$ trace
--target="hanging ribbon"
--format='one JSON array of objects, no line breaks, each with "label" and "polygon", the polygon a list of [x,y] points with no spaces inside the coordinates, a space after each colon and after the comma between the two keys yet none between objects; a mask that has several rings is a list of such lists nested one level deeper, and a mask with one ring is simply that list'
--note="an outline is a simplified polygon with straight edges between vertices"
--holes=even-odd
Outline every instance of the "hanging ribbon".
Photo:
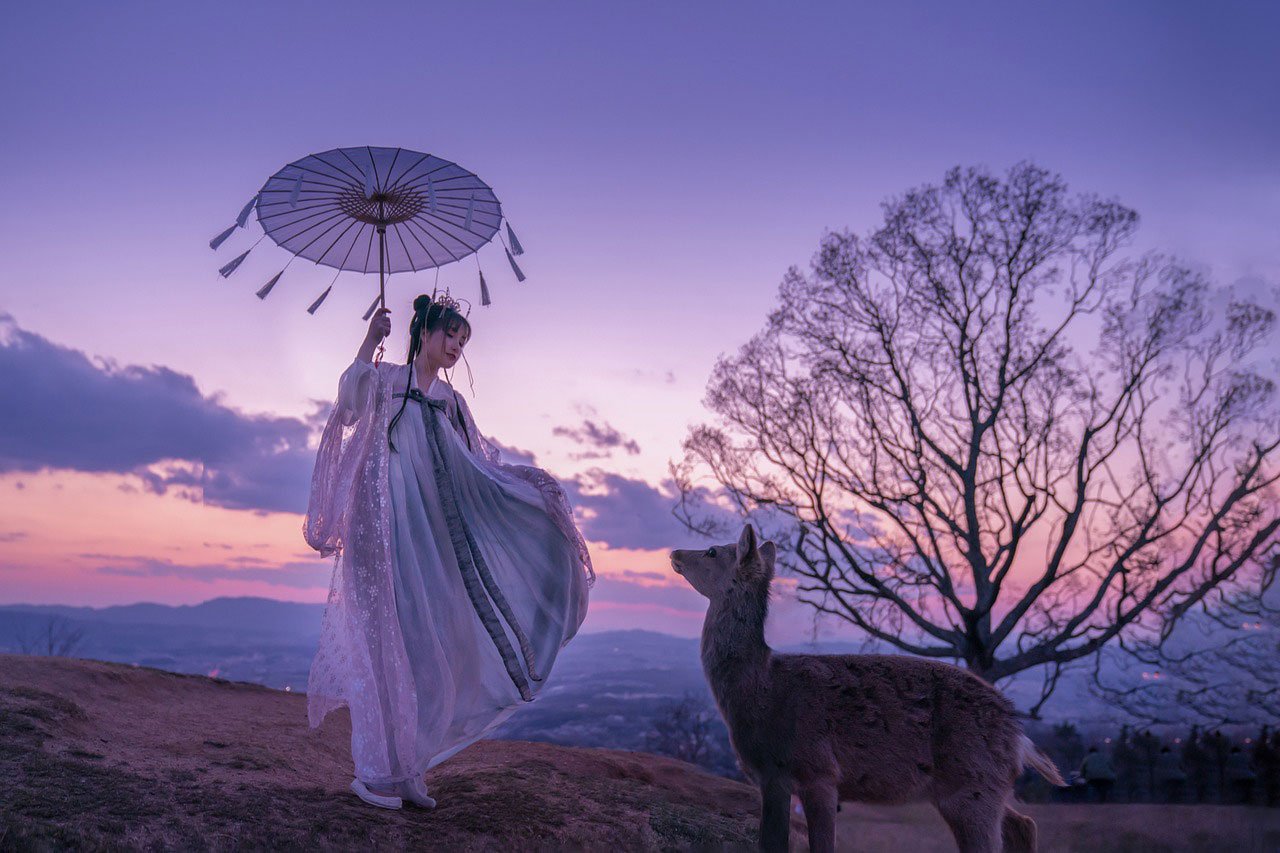
[{"label": "hanging ribbon", "polygon": [[491,304],[490,292],[488,288],[482,270],[479,273],[482,305],[486,306]]},{"label": "hanging ribbon", "polygon": [[516,276],[518,281],[523,282],[526,277],[515,260],[510,250],[504,248],[508,260]]},{"label": "hanging ribbon", "polygon": [[369,170],[364,173],[364,195],[366,199],[372,199],[376,191],[375,178],[373,174],[373,168],[371,163]]},{"label": "hanging ribbon", "polygon": [[237,226],[233,225],[222,232],[210,241],[209,244],[210,248],[216,251],[229,237],[235,230]]},{"label": "hanging ribbon", "polygon": [[517,255],[522,255],[524,251],[522,246],[512,229],[509,222],[506,222],[506,228],[508,240],[512,254]]},{"label": "hanging ribbon", "polygon": [[226,278],[230,276],[241,264],[245,259],[251,250],[247,250],[219,269],[219,274]]},{"label": "hanging ribbon", "polygon": [[469,199],[466,213],[464,229],[470,231],[472,226],[475,202],[475,197],[473,192]]},{"label": "hanging ribbon", "polygon": [[375,298],[362,318],[363,321],[368,322],[372,316],[374,312],[378,307],[381,300],[381,296]]},{"label": "hanging ribbon", "polygon": [[283,274],[284,270],[283,269],[274,276],[261,288],[256,292],[256,296],[260,299],[265,299],[272,289],[276,284]]},{"label": "hanging ribbon", "polygon": [[437,213],[437,202],[435,190],[431,177],[428,174],[426,184],[429,208],[432,213]]},{"label": "hanging ribbon", "polygon": [[332,284],[307,308],[307,313],[314,315],[315,311],[319,308],[331,290],[333,285]]},{"label": "hanging ribbon", "polygon": [[291,208],[297,208],[303,177],[301,173],[299,173],[296,178],[295,182],[290,195],[289,203]]},{"label": "hanging ribbon", "polygon": [[258,195],[256,193],[242,209],[236,220],[236,226],[244,228],[250,215],[257,203],[258,199]]}]

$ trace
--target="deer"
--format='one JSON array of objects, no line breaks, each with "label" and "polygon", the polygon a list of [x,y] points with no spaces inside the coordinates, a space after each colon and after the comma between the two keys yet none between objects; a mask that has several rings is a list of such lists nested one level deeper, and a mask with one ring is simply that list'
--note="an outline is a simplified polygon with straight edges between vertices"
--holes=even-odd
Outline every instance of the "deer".
[{"label": "deer", "polygon": [[1054,764],[1023,732],[1014,706],[999,690],[961,667],[930,659],[896,654],[776,654],[766,642],[764,631],[777,551],[774,541],[759,542],[754,526],[746,524],[737,543],[669,553],[672,569],[709,601],[701,637],[701,657],[705,675],[742,770],[761,790],[759,845],[764,851],[788,850],[792,795],[799,797],[807,823],[810,848],[817,853],[835,851],[837,813],[841,800],[893,805],[926,799],[938,809],[962,853],[1036,850],[1035,821],[1012,808],[1014,782],[1028,766],[1056,786],[1066,785]]}]

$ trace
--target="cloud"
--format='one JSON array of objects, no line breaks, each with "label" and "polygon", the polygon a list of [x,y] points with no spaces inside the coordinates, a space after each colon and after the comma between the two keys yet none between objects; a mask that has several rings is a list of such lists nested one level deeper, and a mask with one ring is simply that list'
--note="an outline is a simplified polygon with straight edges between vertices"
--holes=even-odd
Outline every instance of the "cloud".
[{"label": "cloud", "polygon": [[603,543],[612,548],[650,550],[681,548],[704,543],[704,539],[691,532],[671,512],[678,502],[673,482],[667,479],[658,488],[645,481],[598,469],[593,469],[579,477],[562,483],[580,517],[583,536],[591,541]]},{"label": "cloud", "polygon": [[82,352],[59,345],[19,327],[10,314],[0,313],[0,474],[58,469],[136,475],[148,490],[162,494],[172,490],[185,497],[228,508],[267,511],[303,512],[314,456],[307,443],[313,426],[297,418],[245,414],[201,393],[192,377],[161,366],[120,366],[109,360],[92,360]]},{"label": "cloud", "polygon": [[652,605],[701,615],[706,609],[708,601],[682,580],[674,584],[642,584],[615,579],[607,575],[600,575],[591,591],[592,604],[607,602],[637,606]]},{"label": "cloud", "polygon": [[[579,444],[594,448],[579,455],[575,458],[599,458],[607,455],[614,450],[620,448],[632,455],[637,455],[642,451],[635,439],[628,439],[615,428],[606,423],[598,423],[587,418],[579,429],[561,426],[553,428],[553,434],[569,438]],[[603,453],[593,451],[604,451]]]},{"label": "cloud", "polygon": [[504,444],[486,435],[487,439],[499,449],[502,464],[511,464],[531,466],[537,465],[535,456],[532,452]]},{"label": "cloud", "polygon": [[323,589],[328,587],[332,568],[329,563],[322,561],[299,561],[276,564],[263,563],[243,568],[234,568],[220,564],[182,564],[163,559],[139,557],[112,557],[108,555],[82,555],[108,558],[112,561],[95,569],[100,573],[128,577],[172,577],[210,583],[221,581],[259,582],[300,589]]},{"label": "cloud", "polygon": [[0,543],[10,543],[20,541],[27,539],[29,534],[24,531],[0,531]]}]

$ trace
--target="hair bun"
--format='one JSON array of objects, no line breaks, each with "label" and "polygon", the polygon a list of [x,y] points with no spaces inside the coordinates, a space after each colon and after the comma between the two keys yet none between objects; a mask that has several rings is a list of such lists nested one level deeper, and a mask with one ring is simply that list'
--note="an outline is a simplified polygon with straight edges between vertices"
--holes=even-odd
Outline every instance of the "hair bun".
[{"label": "hair bun", "polygon": [[414,299],[413,306],[415,312],[417,313],[426,312],[432,303],[432,298],[425,294],[420,294]]}]

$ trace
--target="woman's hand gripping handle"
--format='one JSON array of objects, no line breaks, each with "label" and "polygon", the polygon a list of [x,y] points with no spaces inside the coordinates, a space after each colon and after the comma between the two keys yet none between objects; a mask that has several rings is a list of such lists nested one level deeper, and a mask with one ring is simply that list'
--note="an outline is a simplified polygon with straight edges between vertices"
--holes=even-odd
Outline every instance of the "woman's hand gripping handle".
[{"label": "woman's hand gripping handle", "polygon": [[390,310],[384,307],[377,310],[372,317],[369,324],[368,330],[357,354],[357,359],[368,362],[372,362],[376,351],[380,357],[382,350],[382,342],[389,334],[391,329]]}]

